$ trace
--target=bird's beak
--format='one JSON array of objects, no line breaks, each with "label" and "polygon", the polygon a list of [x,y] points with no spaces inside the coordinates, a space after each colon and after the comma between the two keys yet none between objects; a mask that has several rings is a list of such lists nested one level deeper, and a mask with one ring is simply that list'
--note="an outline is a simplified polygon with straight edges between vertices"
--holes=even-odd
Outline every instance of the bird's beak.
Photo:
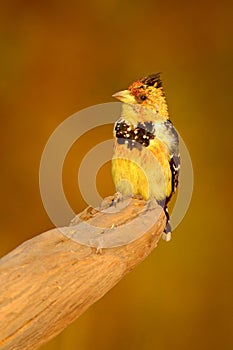
[{"label": "bird's beak", "polygon": [[111,96],[119,100],[124,103],[133,104],[135,103],[135,99],[133,95],[131,94],[129,90],[124,90],[117,92]]}]

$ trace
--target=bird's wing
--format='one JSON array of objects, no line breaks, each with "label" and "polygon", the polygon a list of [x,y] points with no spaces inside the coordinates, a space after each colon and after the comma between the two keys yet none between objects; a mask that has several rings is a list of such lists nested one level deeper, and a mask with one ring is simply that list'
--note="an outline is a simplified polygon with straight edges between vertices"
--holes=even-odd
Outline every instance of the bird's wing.
[{"label": "bird's wing", "polygon": [[166,204],[168,203],[171,198],[172,194],[175,192],[178,185],[178,181],[180,165],[179,144],[179,138],[178,134],[171,121],[169,120],[168,120],[161,124],[155,124],[155,133],[157,138],[165,145],[166,145],[169,155],[169,159],[168,160],[170,165],[171,175],[171,191],[170,195],[166,198],[165,203]]},{"label": "bird's wing", "polygon": [[169,120],[165,122],[167,130],[167,132],[169,135],[169,145],[170,161],[169,161],[171,172],[172,177],[171,182],[172,180],[172,186],[171,195],[167,198],[166,203],[168,203],[172,195],[176,190],[178,185],[179,179],[180,164],[179,143],[179,138],[178,134],[170,120]]},{"label": "bird's wing", "polygon": [[175,192],[178,185],[179,179],[180,160],[180,158],[179,153],[178,155],[172,155],[172,157],[170,159],[170,166],[172,177],[172,190],[171,194],[173,194]]}]

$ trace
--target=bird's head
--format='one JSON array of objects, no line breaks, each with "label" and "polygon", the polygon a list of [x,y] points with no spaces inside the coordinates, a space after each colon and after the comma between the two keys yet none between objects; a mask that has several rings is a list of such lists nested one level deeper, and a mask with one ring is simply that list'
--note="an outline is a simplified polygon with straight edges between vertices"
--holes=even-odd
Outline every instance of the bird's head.
[{"label": "bird's head", "polygon": [[123,90],[116,93],[113,96],[122,102],[128,104],[141,106],[147,109],[153,110],[158,112],[164,119],[168,118],[167,106],[163,89],[162,82],[160,78],[160,73],[152,74],[140,79],[129,86],[127,90]]}]

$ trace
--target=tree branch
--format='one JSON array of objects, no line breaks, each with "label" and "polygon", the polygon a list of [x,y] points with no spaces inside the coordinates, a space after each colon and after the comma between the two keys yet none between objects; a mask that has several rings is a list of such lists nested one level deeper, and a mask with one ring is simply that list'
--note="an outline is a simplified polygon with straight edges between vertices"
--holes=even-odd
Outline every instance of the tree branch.
[{"label": "tree branch", "polygon": [[[89,207],[79,214],[78,219],[73,220],[72,225],[65,231],[56,228],[41,234],[25,242],[0,260],[0,305],[1,309],[0,320],[1,327],[0,334],[0,342],[1,350],[13,349],[18,350],[36,349],[57,335],[68,325],[76,319],[90,306],[106,293],[149,254],[156,246],[165,226],[165,216],[161,208],[156,205],[149,207],[143,200],[133,199],[127,206],[118,212],[111,214],[98,211]],[[104,228],[101,232],[104,238],[106,231],[114,230],[112,236],[130,234],[129,238],[131,241],[134,228],[138,227],[142,235],[130,243],[112,248],[100,248],[105,245],[92,247],[77,243],[72,239],[76,238],[77,232],[83,234],[82,230],[88,230],[88,226],[81,226],[85,223]],[[67,236],[69,232],[71,239]]]}]

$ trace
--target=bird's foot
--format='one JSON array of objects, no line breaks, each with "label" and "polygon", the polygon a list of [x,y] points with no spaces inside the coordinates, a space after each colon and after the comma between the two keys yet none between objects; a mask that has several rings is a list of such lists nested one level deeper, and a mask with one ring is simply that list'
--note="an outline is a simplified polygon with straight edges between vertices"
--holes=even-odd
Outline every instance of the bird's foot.
[{"label": "bird's foot", "polygon": [[100,206],[101,211],[114,212],[121,210],[122,209],[130,203],[132,197],[128,195],[123,195],[122,193],[118,192],[117,192],[113,195],[115,196],[108,197],[103,200]]},{"label": "bird's foot", "polygon": [[122,201],[123,201],[124,197],[118,190],[114,195],[114,198],[112,199],[111,206],[117,207],[115,206]]},{"label": "bird's foot", "polygon": [[157,206],[158,208],[158,204],[156,200],[155,199],[151,199],[147,201],[146,206],[146,212],[149,211],[154,210]]},{"label": "bird's foot", "polygon": [[127,205],[132,198],[132,195],[126,194],[122,194],[122,193],[118,191],[114,194],[114,198],[112,199],[111,206],[117,207],[116,206],[123,203]]}]

